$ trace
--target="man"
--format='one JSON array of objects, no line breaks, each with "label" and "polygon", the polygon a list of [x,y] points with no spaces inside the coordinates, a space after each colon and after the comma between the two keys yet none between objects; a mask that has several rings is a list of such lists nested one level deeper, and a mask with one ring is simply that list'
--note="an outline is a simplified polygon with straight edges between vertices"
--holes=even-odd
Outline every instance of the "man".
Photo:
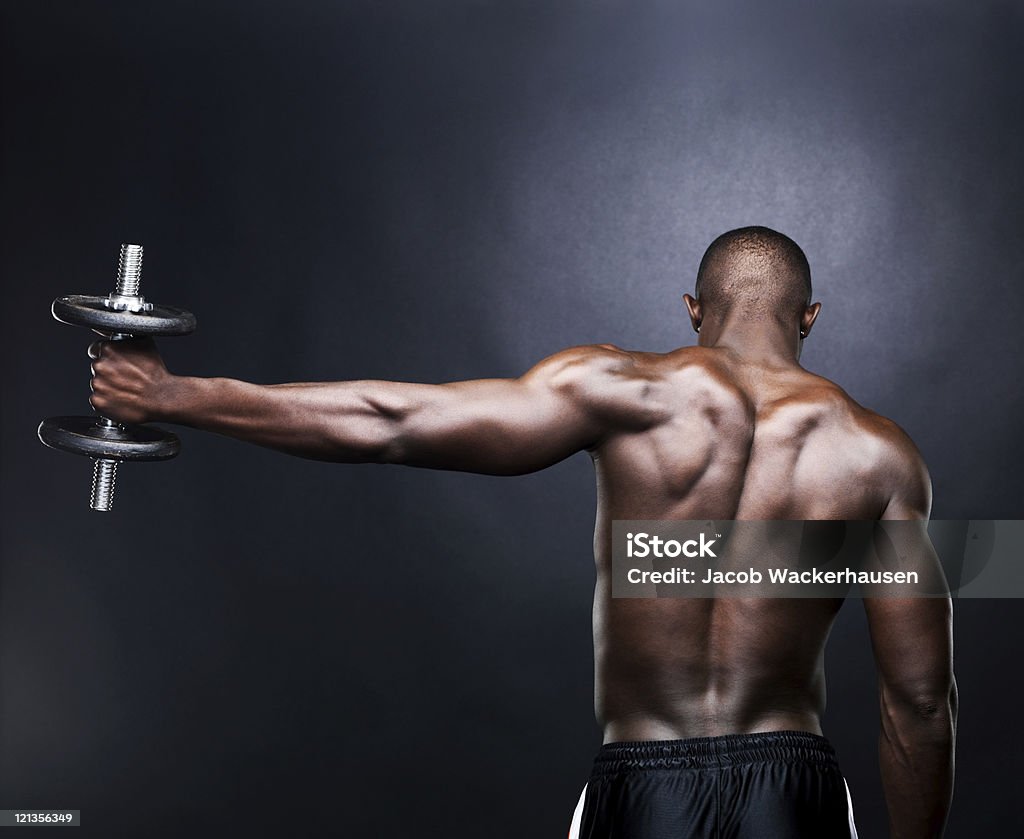
[{"label": "man", "polygon": [[[598,482],[594,619],[597,712],[605,737],[570,830],[579,837],[736,837],[740,839],[856,837],[847,787],[819,722],[824,709],[823,647],[842,599],[627,599],[610,597],[611,521],[634,519],[830,519],[917,520],[910,542],[899,549],[934,562],[924,523],[930,512],[930,480],[917,448],[895,424],[859,406],[836,385],[803,369],[797,360],[821,308],[811,301],[810,266],[796,242],[768,228],[752,227],[726,232],[710,245],[699,267],[695,296],[683,295],[699,344],[664,354],[627,351],[608,345],[576,347],[554,354],[517,379],[494,379],[431,385],[370,381],[262,386],[230,380],[171,376],[150,342],[97,343],[93,347],[93,406],[105,415],[126,422],[169,421],[225,434],[296,455],[339,462],[375,462],[503,475],[533,473],[582,450],[592,455]],[[956,690],[952,670],[951,601],[941,598],[864,599],[878,673],[881,715],[880,760],[893,838],[926,839],[942,836],[952,791]]]}]

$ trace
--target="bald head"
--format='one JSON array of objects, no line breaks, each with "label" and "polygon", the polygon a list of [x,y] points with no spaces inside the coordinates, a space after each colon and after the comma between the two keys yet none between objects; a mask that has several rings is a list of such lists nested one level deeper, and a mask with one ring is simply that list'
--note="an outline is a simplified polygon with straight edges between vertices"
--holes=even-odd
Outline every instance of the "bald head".
[{"label": "bald head", "polygon": [[698,273],[695,294],[706,311],[714,311],[721,317],[731,315],[753,320],[773,320],[785,322],[799,316],[810,305],[812,289],[809,264],[801,248],[789,237],[765,227],[753,226],[729,231],[715,239],[704,254]]}]

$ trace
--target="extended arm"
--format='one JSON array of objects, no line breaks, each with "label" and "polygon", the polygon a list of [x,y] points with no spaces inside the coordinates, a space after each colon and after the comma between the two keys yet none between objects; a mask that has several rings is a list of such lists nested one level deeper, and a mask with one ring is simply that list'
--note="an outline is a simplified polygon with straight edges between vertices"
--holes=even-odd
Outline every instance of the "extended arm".
[{"label": "extended arm", "polygon": [[204,379],[174,376],[166,370],[151,341],[99,342],[89,350],[93,360],[92,404],[103,414],[126,422],[169,421],[219,433],[303,457],[348,463],[388,463],[493,474],[520,474],[535,471],[596,445],[613,430],[640,430],[657,421],[659,411],[647,394],[646,382],[635,373],[631,354],[605,346],[576,347],[549,357],[519,378],[478,380],[435,385],[377,381],[259,385],[223,378]]},{"label": "extended arm", "polygon": [[[948,595],[910,598],[882,597],[864,599],[877,668],[881,720],[879,759],[893,839],[935,839],[942,836],[952,798],[957,701],[952,655],[952,604]],[[930,509],[930,481],[916,450],[902,453],[907,472],[884,511],[882,526],[891,549],[901,558],[900,568],[918,570],[927,590],[936,591],[944,576],[925,527]]]}]

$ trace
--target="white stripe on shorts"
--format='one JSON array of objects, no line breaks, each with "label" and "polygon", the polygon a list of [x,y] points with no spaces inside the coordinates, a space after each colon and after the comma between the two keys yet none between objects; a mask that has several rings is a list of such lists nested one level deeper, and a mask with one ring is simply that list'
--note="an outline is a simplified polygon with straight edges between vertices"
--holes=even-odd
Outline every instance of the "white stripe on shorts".
[{"label": "white stripe on shorts", "polygon": [[582,792],[574,812],[569,830],[568,839],[579,839],[582,817],[587,786],[585,785]]},{"label": "white stripe on shorts", "polygon": [[852,800],[848,785],[844,777],[844,787],[846,788],[846,792],[848,805],[848,815],[850,834],[851,839],[858,839],[858,835],[853,812]]}]

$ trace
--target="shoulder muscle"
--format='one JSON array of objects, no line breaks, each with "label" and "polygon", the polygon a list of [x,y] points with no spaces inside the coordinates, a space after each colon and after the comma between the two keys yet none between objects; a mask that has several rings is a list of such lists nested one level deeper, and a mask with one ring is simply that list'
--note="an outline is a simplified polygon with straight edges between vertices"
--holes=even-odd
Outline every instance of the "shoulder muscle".
[{"label": "shoulder muscle", "polygon": [[639,431],[652,427],[667,417],[668,412],[663,399],[661,377],[636,354],[608,344],[576,346],[562,351],[543,360],[522,377],[522,381],[530,386],[547,388],[596,418],[610,431],[620,430]]}]

